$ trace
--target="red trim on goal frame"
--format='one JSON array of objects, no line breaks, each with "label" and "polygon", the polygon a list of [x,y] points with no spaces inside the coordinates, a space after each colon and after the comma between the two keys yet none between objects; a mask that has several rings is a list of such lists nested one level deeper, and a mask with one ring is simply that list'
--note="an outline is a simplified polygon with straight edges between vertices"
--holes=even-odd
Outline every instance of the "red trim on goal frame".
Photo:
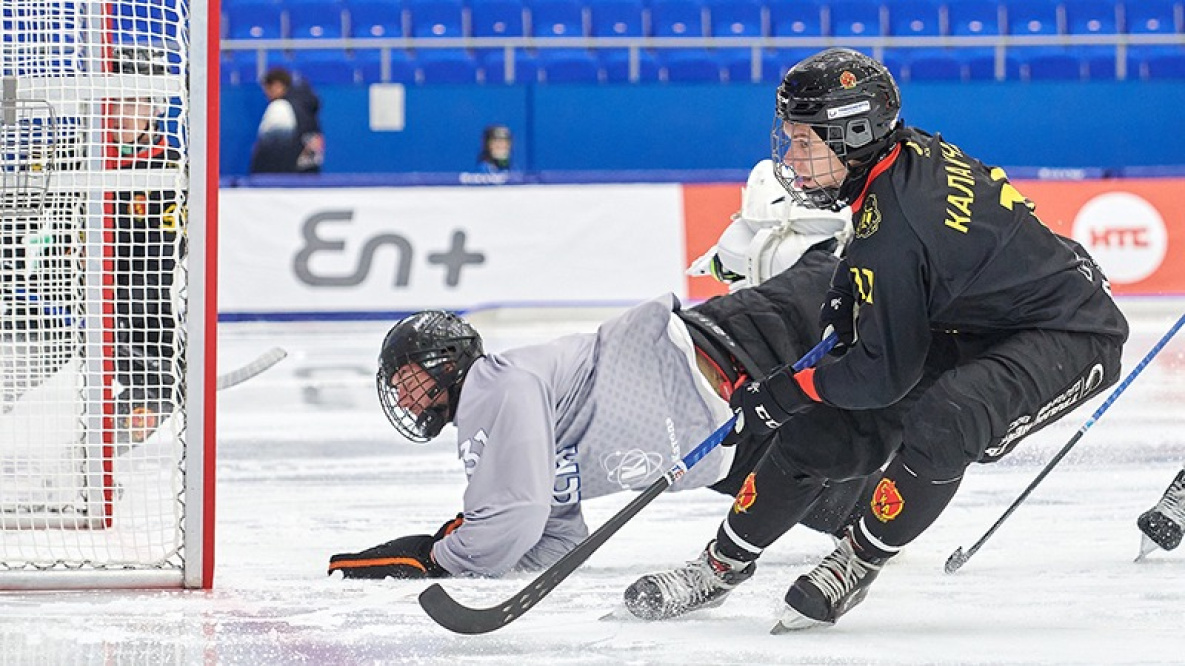
[{"label": "red trim on goal frame", "polygon": [[206,43],[207,96],[206,101],[207,130],[206,136],[206,241],[207,255],[205,265],[205,321],[204,350],[205,354],[204,381],[206,414],[203,445],[204,449],[203,534],[202,589],[211,589],[213,585],[215,542],[216,419],[217,359],[217,287],[219,172],[219,106],[220,90],[219,49],[221,32],[220,27],[220,0],[207,0]]}]

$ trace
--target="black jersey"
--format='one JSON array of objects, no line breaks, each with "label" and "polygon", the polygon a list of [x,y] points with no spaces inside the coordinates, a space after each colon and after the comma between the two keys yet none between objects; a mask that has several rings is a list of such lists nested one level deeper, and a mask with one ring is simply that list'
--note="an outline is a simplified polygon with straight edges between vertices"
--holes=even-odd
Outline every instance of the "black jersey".
[{"label": "black jersey", "polygon": [[887,156],[874,166],[852,207],[855,236],[833,282],[851,290],[858,302],[858,342],[839,362],[817,369],[813,379],[817,393],[826,402],[843,408],[862,409],[886,406],[902,398],[921,378],[932,330],[974,334],[1026,329],[1045,329],[1095,333],[1127,339],[1127,323],[1111,297],[1105,276],[1081,246],[1048,230],[1034,213],[1034,206],[1007,179],[1003,169],[986,166],[937,136],[910,128]]},{"label": "black jersey", "polygon": [[[178,192],[169,191],[117,192],[116,243],[117,274],[120,284],[138,285],[145,280],[155,284],[169,284],[179,250],[178,245],[184,222],[185,202]],[[168,146],[163,135],[148,145],[141,146],[134,153],[120,158],[116,166],[121,169],[152,169],[175,168],[181,158],[178,150]]]}]

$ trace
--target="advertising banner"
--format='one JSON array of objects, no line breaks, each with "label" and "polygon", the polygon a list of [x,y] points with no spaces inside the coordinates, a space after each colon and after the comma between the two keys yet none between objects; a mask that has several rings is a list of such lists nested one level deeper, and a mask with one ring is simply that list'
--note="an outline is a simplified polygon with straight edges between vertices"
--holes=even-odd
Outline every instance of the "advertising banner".
[{"label": "advertising banner", "polygon": [[[1054,231],[1082,243],[1106,272],[1116,295],[1185,295],[1185,190],[1185,179],[1116,179],[1111,180],[1055,181],[1021,180],[1012,182],[1020,192],[1035,203],[1037,216]],[[723,185],[685,185],[683,195],[687,218],[686,239],[688,262],[705,252],[729,223],[729,215],[740,207],[740,184]],[[708,277],[688,278],[687,294],[695,300],[726,292],[726,288]]]},{"label": "advertising banner", "polygon": [[633,303],[670,291],[685,294],[682,191],[678,184],[622,185],[296,189],[228,189],[221,192],[219,309],[223,315],[313,314],[352,315],[440,308],[463,310],[499,304]]}]

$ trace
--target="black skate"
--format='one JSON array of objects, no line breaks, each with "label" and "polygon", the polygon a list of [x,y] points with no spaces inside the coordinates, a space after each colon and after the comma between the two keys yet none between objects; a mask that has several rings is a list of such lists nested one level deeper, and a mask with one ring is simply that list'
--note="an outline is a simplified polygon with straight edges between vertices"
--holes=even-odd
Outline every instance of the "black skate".
[{"label": "black skate", "polygon": [[1137,524],[1143,535],[1140,552],[1137,561],[1158,547],[1168,551],[1180,545],[1185,527],[1185,469],[1182,469],[1177,475],[1157,504],[1152,508],[1139,516]]},{"label": "black skate", "polygon": [[732,589],[752,576],[756,567],[756,562],[743,562],[718,555],[713,540],[698,558],[672,571],[646,575],[631,584],[624,593],[625,606],[636,617],[646,620],[660,620],[678,616],[691,611],[720,606]]},{"label": "black skate", "polygon": [[799,577],[789,589],[785,597],[787,607],[778,623],[770,632],[774,634],[832,624],[841,616],[863,600],[887,558],[875,558],[865,559],[857,554],[850,531],[839,543],[836,550],[825,558],[809,573]]}]

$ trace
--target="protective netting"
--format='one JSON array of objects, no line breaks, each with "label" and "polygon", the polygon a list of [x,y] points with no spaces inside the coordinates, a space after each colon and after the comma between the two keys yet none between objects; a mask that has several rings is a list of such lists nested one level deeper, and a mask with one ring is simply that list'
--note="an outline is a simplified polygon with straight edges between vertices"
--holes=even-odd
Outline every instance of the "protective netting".
[{"label": "protective netting", "polygon": [[183,564],[185,430],[185,246],[188,150],[188,4],[182,0],[121,0],[114,2],[2,0],[0,79],[0,391],[0,574],[5,570],[104,568],[178,568]]}]

